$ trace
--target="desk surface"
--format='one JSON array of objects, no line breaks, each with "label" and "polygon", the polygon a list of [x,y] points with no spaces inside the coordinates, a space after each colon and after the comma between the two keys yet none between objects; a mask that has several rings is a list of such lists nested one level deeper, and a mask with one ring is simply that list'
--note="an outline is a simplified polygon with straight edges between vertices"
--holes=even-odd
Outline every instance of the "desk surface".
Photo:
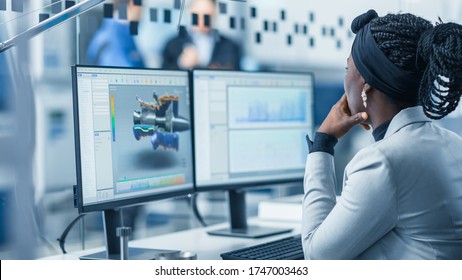
[{"label": "desk surface", "polygon": [[[197,254],[198,259],[203,260],[217,260],[221,259],[220,254],[226,252],[267,242],[291,236],[300,233],[301,227],[300,223],[265,221],[254,219],[250,219],[249,224],[272,227],[287,228],[293,228],[292,232],[268,237],[255,239],[231,237],[214,236],[207,234],[207,231],[222,228],[230,225],[227,224],[221,224],[203,228],[198,228],[137,240],[130,241],[128,246],[133,247],[187,251],[193,252]],[[103,250],[103,247],[88,250],[69,253],[43,258],[49,260],[74,260],[83,255],[89,254]]]}]

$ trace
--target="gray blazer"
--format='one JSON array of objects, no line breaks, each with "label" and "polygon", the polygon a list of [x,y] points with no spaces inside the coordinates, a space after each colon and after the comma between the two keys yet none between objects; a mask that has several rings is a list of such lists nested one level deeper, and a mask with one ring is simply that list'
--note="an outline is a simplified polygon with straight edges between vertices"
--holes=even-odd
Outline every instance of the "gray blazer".
[{"label": "gray blazer", "polygon": [[335,188],[334,160],[332,155],[322,152],[310,153],[307,159],[304,186],[305,195],[303,207],[302,236],[305,258],[312,259],[462,259],[462,138],[454,133],[435,125],[424,115],[421,107],[414,107],[403,110],[393,118],[383,139],[359,151],[345,169],[342,194],[336,203]]}]

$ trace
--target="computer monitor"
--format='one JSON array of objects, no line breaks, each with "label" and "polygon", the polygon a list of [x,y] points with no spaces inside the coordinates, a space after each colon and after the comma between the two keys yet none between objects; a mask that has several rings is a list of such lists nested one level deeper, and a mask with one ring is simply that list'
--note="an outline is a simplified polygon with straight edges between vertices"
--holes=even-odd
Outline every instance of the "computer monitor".
[{"label": "computer monitor", "polygon": [[309,73],[254,73],[231,71],[203,70],[194,70],[192,74],[193,89],[195,169],[196,191],[229,190],[230,221],[231,228],[210,232],[214,234],[247,237],[261,237],[284,231],[280,229],[265,229],[246,225],[245,189],[250,187],[303,180],[307,151],[306,134],[313,130],[313,75]]},{"label": "computer monitor", "polygon": [[[119,258],[120,249],[119,240],[116,235],[116,228],[121,226],[120,208],[150,201],[178,196],[193,192],[193,161],[189,87],[188,71],[171,71],[144,69],[75,66],[73,70],[73,87],[77,180],[75,204],[80,213],[96,211],[103,211],[107,250],[103,255],[110,258]],[[146,258],[149,252],[130,248],[130,258]]]}]

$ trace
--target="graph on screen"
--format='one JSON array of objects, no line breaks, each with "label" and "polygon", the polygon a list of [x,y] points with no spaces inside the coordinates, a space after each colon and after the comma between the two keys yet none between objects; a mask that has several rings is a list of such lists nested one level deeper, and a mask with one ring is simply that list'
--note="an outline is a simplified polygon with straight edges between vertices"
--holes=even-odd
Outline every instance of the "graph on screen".
[{"label": "graph on screen", "polygon": [[300,169],[304,167],[306,153],[299,153],[305,149],[306,144],[304,138],[307,132],[309,117],[307,110],[307,94],[306,89],[300,88],[278,87],[262,87],[237,86],[228,88],[228,115],[229,137],[229,166],[231,174],[270,172],[285,170]]},{"label": "graph on screen", "polygon": [[265,127],[277,125],[284,126],[291,125],[299,125],[307,122],[306,93],[303,89],[285,88],[276,88],[262,87],[258,88],[242,87],[230,87],[228,90],[228,115],[230,128]]}]

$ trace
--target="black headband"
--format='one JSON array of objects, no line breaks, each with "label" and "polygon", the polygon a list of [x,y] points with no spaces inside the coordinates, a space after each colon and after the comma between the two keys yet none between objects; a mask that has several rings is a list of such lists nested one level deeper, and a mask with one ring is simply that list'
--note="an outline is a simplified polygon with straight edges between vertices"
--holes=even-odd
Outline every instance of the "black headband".
[{"label": "black headband", "polygon": [[372,35],[370,28],[370,23],[368,23],[358,31],[352,46],[351,54],[356,67],[359,72],[368,84],[386,94],[394,99],[409,102],[416,105],[418,99],[418,94],[421,78],[420,74],[411,73],[400,68],[390,61],[380,49]]}]

